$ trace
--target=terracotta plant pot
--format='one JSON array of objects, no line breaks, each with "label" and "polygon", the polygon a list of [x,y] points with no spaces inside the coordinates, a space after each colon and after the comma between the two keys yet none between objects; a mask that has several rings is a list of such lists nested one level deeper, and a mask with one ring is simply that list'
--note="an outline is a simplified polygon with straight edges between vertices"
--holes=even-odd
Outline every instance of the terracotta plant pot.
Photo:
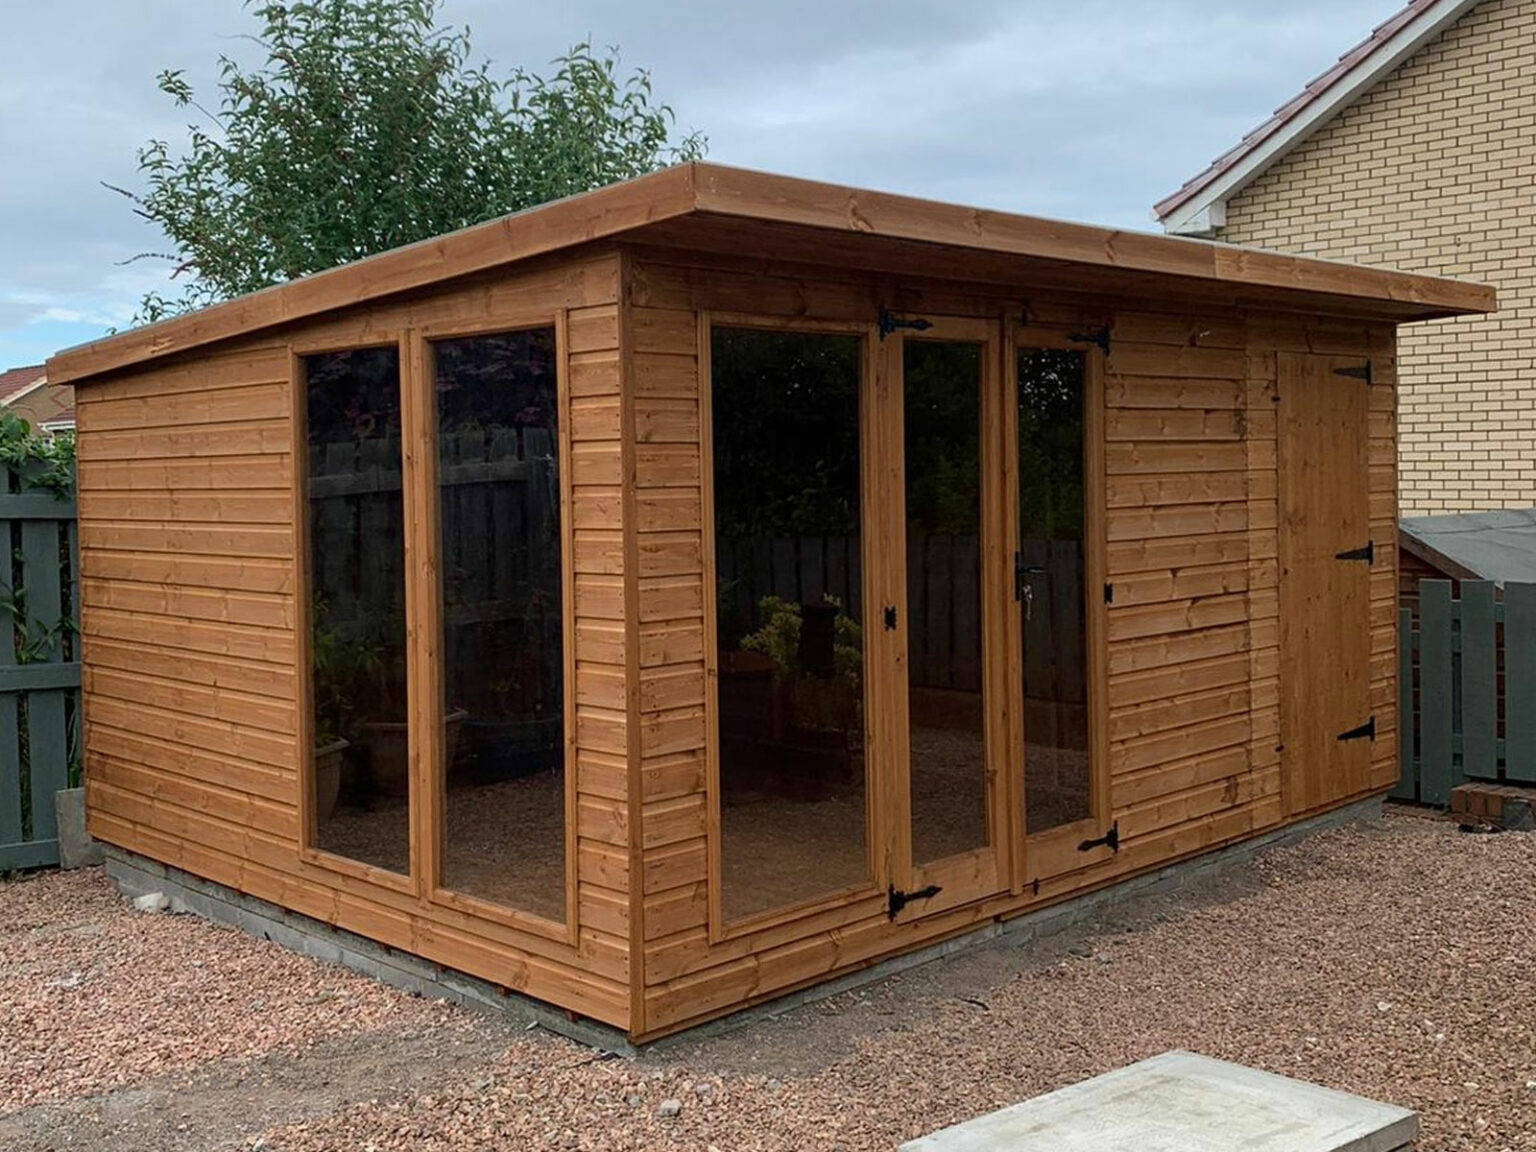
[{"label": "terracotta plant pot", "polygon": [[316,747],[314,757],[316,820],[322,823],[328,820],[334,811],[340,792],[344,753],[350,742],[344,739],[339,739],[325,745]]},{"label": "terracotta plant pot", "polygon": [[[408,723],[403,722],[365,722],[359,726],[359,743],[367,754],[369,778],[373,792],[384,797],[405,798],[409,791]],[[451,766],[455,757],[464,720],[468,715],[467,710],[457,709],[445,714],[445,765]]]}]

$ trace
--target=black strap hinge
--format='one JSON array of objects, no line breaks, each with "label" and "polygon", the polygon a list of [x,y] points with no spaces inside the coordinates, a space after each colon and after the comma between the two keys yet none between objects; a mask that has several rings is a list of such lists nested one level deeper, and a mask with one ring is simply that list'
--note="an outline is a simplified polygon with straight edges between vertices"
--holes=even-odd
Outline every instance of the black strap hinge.
[{"label": "black strap hinge", "polygon": [[1345,561],[1364,560],[1368,566],[1374,565],[1374,540],[1361,547],[1335,553],[1335,559]]},{"label": "black strap hinge", "polygon": [[933,327],[932,321],[920,318],[909,319],[897,317],[883,309],[879,312],[877,324],[879,333],[882,339],[898,329],[906,329],[920,331],[925,331]]},{"label": "black strap hinge", "polygon": [[924,888],[911,892],[905,892],[895,889],[894,885],[888,886],[888,916],[893,921],[907,905],[915,901],[929,899],[939,894],[943,890],[940,886],[931,884]]},{"label": "black strap hinge", "polygon": [[1374,743],[1376,732],[1375,719],[1373,715],[1366,723],[1339,734],[1336,740],[1343,742],[1361,739],[1368,739]]},{"label": "black strap hinge", "polygon": [[897,627],[898,617],[897,608],[894,606],[886,606],[883,610],[883,618],[884,628],[889,631],[894,631]]},{"label": "black strap hinge", "polygon": [[1106,325],[1099,328],[1084,332],[1071,334],[1067,338],[1070,342],[1090,344],[1097,346],[1107,355],[1110,351],[1110,327]]},{"label": "black strap hinge", "polygon": [[1366,361],[1363,365],[1335,368],[1334,373],[1340,376],[1362,380],[1369,386],[1373,381],[1372,365],[1370,361]]},{"label": "black strap hinge", "polygon": [[1103,590],[1104,602],[1107,604],[1113,604],[1114,600],[1114,587],[1112,583],[1104,583]]},{"label": "black strap hinge", "polygon": [[1079,852],[1087,852],[1099,847],[1106,846],[1118,854],[1120,843],[1117,820],[1105,835],[1100,838],[1085,840],[1078,845]]}]

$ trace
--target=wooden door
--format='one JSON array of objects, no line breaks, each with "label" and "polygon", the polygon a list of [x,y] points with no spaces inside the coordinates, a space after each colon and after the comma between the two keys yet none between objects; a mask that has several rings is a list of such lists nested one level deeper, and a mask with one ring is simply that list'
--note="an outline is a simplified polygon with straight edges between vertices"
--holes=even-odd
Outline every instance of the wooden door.
[{"label": "wooden door", "polygon": [[892,710],[889,772],[892,825],[891,918],[909,920],[974,901],[1008,888],[1007,812],[1001,785],[1007,750],[1003,619],[1008,578],[1000,460],[1002,380],[999,325],[990,321],[924,318],[884,337],[889,378],[897,383],[890,406],[890,445],[899,451],[900,466],[883,561],[896,576],[880,627],[894,638],[893,690],[883,697]]},{"label": "wooden door", "polygon": [[1305,813],[1367,790],[1374,728],[1370,697],[1369,576],[1374,557],[1368,522],[1368,364],[1361,359],[1303,354],[1280,354],[1278,364],[1279,561],[1281,764],[1286,814]]}]

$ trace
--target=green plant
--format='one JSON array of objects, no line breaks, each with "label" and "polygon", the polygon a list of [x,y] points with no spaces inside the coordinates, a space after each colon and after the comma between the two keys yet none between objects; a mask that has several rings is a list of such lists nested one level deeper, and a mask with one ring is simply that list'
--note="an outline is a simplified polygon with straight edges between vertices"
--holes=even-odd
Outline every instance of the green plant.
[{"label": "green plant", "polygon": [[266,55],[265,65],[248,72],[226,57],[219,61],[218,102],[211,110],[198,102],[182,71],[163,71],[157,85],[177,106],[203,114],[178,158],[166,140],[152,140],[139,151],[139,168],[148,185],[141,193],[113,187],[170,240],[172,251],[140,255],[167,260],[186,286],[176,300],[152,292],[143,299],[136,322],[148,322],[702,155],[705,141],[694,133],[671,141],[672,112],[654,101],[648,73],[620,74],[618,51],[596,52],[579,42],[544,76],[519,67],[498,79],[486,63],[472,66],[469,30],[436,28],[439,0],[245,0],[263,27],[253,38]]},{"label": "green plant", "polygon": [[62,500],[72,497],[75,489],[75,442],[72,434],[63,434],[50,438],[34,433],[26,420],[8,411],[0,412],[0,464],[15,478],[21,491],[32,489],[49,491]]},{"label": "green plant", "polygon": [[[802,674],[800,653],[803,624],[803,612],[801,604],[770,594],[758,602],[759,627],[742,639],[740,648],[767,656],[774,662],[776,674],[782,678],[793,678]],[[838,609],[834,622],[833,646],[834,670],[838,680],[856,687],[862,678],[862,630],[859,624],[841,609],[841,601],[830,595],[824,595],[823,602]]]},{"label": "green plant", "polygon": [[327,625],[328,612],[324,601],[316,597],[312,611],[311,667],[314,716],[314,744],[320,748],[348,735],[377,703],[380,686],[385,674],[385,662],[378,646],[343,635]]}]

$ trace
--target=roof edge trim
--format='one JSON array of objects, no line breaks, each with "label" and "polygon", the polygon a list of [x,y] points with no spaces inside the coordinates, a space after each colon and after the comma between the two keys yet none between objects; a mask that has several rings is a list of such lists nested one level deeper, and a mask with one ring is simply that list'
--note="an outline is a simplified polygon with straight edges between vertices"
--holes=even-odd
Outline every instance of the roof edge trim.
[{"label": "roof edge trim", "polygon": [[[476,273],[592,241],[614,237],[638,226],[694,212],[695,165],[691,162],[663,169],[625,182],[563,198],[270,287],[179,316],[60,351],[46,362],[49,381],[62,385],[133,364],[151,361],[254,331],[311,317],[325,312]],[[525,217],[538,212],[542,227],[530,230],[519,226]]]}]

